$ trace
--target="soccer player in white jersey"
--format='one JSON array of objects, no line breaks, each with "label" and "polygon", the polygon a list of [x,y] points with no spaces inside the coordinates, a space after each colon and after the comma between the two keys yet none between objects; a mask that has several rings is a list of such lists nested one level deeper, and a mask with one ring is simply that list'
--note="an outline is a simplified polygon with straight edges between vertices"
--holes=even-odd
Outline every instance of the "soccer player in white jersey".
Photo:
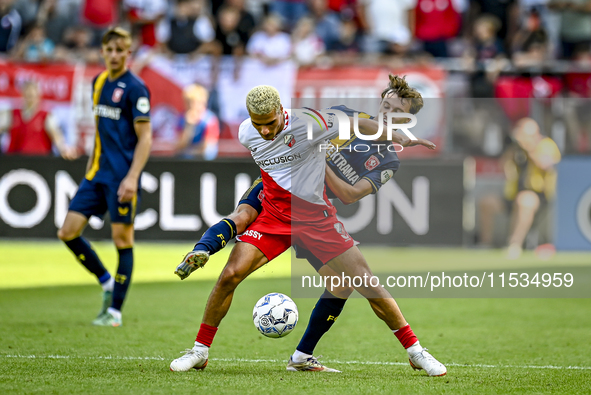
[{"label": "soccer player in white jersey", "polygon": [[[285,251],[294,243],[303,246],[333,270],[335,274],[353,277],[369,278],[373,275],[361,253],[336,216],[336,210],[324,195],[325,158],[318,145],[338,134],[338,123],[324,120],[313,125],[312,139],[308,139],[306,122],[301,111],[291,112],[282,108],[277,90],[269,86],[259,86],[252,89],[247,96],[247,108],[251,117],[240,125],[239,137],[242,144],[250,150],[255,161],[261,169],[265,194],[262,212],[239,239],[230,256],[228,261],[208,299],[202,322],[193,348],[171,363],[170,369],[174,371],[187,371],[193,368],[202,369],[207,365],[209,349],[221,321],[229,309],[235,288],[250,274]],[[421,346],[394,300],[385,288],[365,283],[354,289],[367,298],[376,315],[386,323],[407,350],[410,362],[414,368],[423,369],[431,376],[440,376],[446,374],[446,368]],[[378,130],[378,123],[368,119],[359,119],[359,131],[363,134],[374,135]],[[328,368],[323,371],[336,371]]]}]

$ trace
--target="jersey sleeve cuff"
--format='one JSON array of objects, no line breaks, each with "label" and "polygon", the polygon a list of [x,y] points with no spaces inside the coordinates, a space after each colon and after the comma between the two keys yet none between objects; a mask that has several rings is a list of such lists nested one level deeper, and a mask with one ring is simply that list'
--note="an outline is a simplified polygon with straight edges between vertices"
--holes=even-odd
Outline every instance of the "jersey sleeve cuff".
[{"label": "jersey sleeve cuff", "polygon": [[374,181],[367,177],[363,177],[362,179],[365,179],[369,181],[372,187],[372,194],[376,194],[379,189],[375,183],[374,182]]}]

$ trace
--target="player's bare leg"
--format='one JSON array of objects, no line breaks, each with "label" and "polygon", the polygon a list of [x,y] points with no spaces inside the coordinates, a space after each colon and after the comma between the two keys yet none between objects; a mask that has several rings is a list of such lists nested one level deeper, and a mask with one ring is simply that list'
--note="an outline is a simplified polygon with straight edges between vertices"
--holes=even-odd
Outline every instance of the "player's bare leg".
[{"label": "player's bare leg", "polygon": [[[243,233],[250,224],[258,217],[258,211],[248,204],[240,204],[233,213],[219,223],[215,225],[203,235],[202,239],[198,242],[193,250],[186,254],[182,261],[177,267],[174,273],[179,276],[182,281],[194,271],[204,266],[208,261],[211,255],[225,247],[229,240],[239,234]],[[213,245],[214,251],[208,251],[207,248],[200,246],[200,241],[208,238],[212,238],[211,242],[207,244]],[[215,230],[215,226],[221,226],[226,231],[219,234]],[[224,224],[226,219],[229,219],[228,223]],[[233,224],[235,231],[231,229]],[[223,235],[229,230],[229,234]]]},{"label": "player's bare leg", "polygon": [[[340,284],[339,286],[333,287],[329,290],[331,294],[338,298],[343,299],[348,299],[355,289],[351,286]],[[327,265],[323,265],[318,271],[318,274],[322,277],[328,277],[339,276],[334,269]]]},{"label": "player's bare leg", "polygon": [[[407,323],[395,301],[386,289],[379,285],[372,287],[368,280],[360,287],[355,288],[361,295],[367,298],[376,315],[386,323],[390,329],[395,330],[404,327]],[[335,271],[338,277],[344,276],[364,278],[364,276],[369,279],[373,274],[363,256],[357,247],[353,247],[328,262],[327,265]]]},{"label": "player's bare leg", "polygon": [[523,243],[533,223],[535,215],[540,205],[540,199],[533,191],[520,191],[516,198],[514,207],[516,211],[514,228],[509,240],[509,247],[507,253],[507,259],[516,259],[521,255]]},{"label": "player's bare leg", "polygon": [[225,316],[230,307],[234,291],[241,281],[253,272],[268,262],[264,254],[256,247],[250,244],[242,242],[237,242],[230,255],[228,262],[222,272],[208,299],[202,322],[213,327],[218,327],[220,323]]},{"label": "player's bare leg", "polygon": [[68,211],[66,217],[62,226],[58,231],[58,238],[64,242],[72,240],[81,235],[83,230],[88,223],[88,219],[83,215],[77,212],[72,211]]},{"label": "player's bare leg", "polygon": [[340,277],[345,276],[369,279],[363,282],[361,286],[355,288],[360,294],[366,297],[376,315],[386,323],[400,341],[407,351],[409,356],[409,361],[413,369],[423,369],[431,376],[441,376],[446,374],[446,368],[422,347],[406,321],[396,302],[385,288],[375,282],[375,287],[369,280],[373,275],[363,256],[357,247],[352,247],[348,250],[327,263]]},{"label": "player's bare leg", "polygon": [[219,325],[229,310],[236,287],[250,274],[268,262],[264,254],[256,247],[247,243],[239,242],[234,246],[227,263],[208,298],[201,326],[194,347],[185,351],[185,355],[173,361],[170,366],[171,371],[187,371],[193,368],[202,370],[207,364],[209,347]]}]

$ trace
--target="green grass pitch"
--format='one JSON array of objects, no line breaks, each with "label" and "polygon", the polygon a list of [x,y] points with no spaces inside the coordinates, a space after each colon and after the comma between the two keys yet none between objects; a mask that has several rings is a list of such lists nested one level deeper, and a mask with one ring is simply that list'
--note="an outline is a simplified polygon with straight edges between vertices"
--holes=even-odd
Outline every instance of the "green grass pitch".
[{"label": "green grass pitch", "polygon": [[[404,351],[387,327],[375,317],[365,299],[351,299],[330,332],[321,341],[316,351],[327,365],[342,370],[341,374],[286,372],[285,365],[304,331],[315,299],[296,299],[301,319],[292,334],[283,339],[269,339],[259,335],[252,323],[251,314],[255,301],[268,292],[290,292],[290,257],[284,256],[262,269],[238,287],[232,307],[222,324],[212,347],[208,367],[202,372],[172,373],[168,365],[184,349],[192,346],[208,294],[227,256],[227,251],[221,252],[201,271],[182,282],[173,274],[174,268],[192,244],[137,244],[134,281],[124,309],[123,328],[98,328],[90,325],[100,306],[100,288],[61,243],[53,242],[2,242],[0,249],[0,393],[89,393],[145,394],[150,393],[253,394],[298,393],[321,394],[406,394],[429,393],[474,394],[591,393],[591,299],[398,299],[399,305],[423,345],[448,367],[448,376],[431,378],[410,368]],[[430,249],[399,249],[368,252],[369,262],[393,255],[408,263],[442,260],[459,263],[485,259],[500,262],[501,252]],[[115,265],[115,249],[108,243],[96,243],[96,249],[111,271]],[[571,265],[589,262],[589,254],[559,254],[559,258]],[[523,265],[535,258],[525,255]]]}]

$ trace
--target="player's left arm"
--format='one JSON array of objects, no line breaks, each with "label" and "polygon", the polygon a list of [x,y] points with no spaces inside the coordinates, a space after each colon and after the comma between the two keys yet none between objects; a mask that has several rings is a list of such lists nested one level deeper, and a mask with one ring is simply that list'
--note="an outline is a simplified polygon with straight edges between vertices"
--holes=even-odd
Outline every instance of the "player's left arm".
[{"label": "player's left arm", "polygon": [[131,166],[126,176],[122,181],[118,189],[118,198],[120,202],[126,202],[131,201],[136,194],[140,175],[149,157],[152,143],[152,133],[151,122],[148,120],[142,119],[134,122],[134,127],[138,140],[137,144],[135,148]]},{"label": "player's left arm", "polygon": [[45,120],[44,127],[46,132],[49,136],[57,148],[62,158],[69,160],[77,159],[78,155],[76,149],[67,145],[64,138],[62,131],[59,126],[57,121],[53,115],[48,114]]},{"label": "player's left arm", "polygon": [[344,204],[348,205],[357,202],[362,198],[370,194],[374,191],[374,188],[368,180],[364,178],[360,180],[353,185],[349,184],[340,178],[331,170],[330,166],[326,165],[326,174],[325,181],[331,190]]},{"label": "player's left arm", "polygon": [[[410,147],[418,145],[422,145],[432,150],[436,148],[435,144],[427,139],[417,138],[417,140],[412,140],[407,136],[394,130],[392,132],[392,143],[399,144],[404,147]],[[358,129],[361,134],[368,135],[375,135],[379,129],[379,123],[374,120],[360,118],[362,119],[358,119]],[[387,138],[387,133],[382,133],[382,135],[375,139],[377,141],[385,141]],[[354,133],[353,127],[353,122],[351,122],[351,133]]]}]

